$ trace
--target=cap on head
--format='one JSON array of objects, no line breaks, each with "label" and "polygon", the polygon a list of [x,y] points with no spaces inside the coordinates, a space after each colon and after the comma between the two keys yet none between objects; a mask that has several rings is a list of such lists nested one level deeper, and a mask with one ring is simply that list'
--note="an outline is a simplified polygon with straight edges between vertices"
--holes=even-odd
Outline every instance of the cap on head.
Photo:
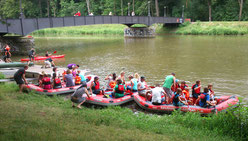
[{"label": "cap on head", "polygon": [[171,75],[175,76],[175,73],[173,72],[172,71]]},{"label": "cap on head", "polygon": [[142,79],[145,79],[145,77],[143,76],[139,77]]},{"label": "cap on head", "polygon": [[96,76],[95,75],[94,80],[98,80],[99,78],[100,77]]}]

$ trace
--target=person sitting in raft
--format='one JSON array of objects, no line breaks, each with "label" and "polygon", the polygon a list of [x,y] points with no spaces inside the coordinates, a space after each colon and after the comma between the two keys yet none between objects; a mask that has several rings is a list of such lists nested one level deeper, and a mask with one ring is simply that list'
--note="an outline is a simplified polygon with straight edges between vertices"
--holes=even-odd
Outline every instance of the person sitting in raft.
[{"label": "person sitting in raft", "polygon": [[68,69],[66,72],[66,75],[64,76],[66,84],[66,87],[70,87],[75,86],[75,83],[73,81],[73,76],[71,70]]},{"label": "person sitting in raft", "polygon": [[114,74],[110,74],[106,76],[105,80],[108,80],[107,90],[111,90],[115,87],[116,81],[116,73],[112,73]]},{"label": "person sitting in raft", "polygon": [[51,81],[50,76],[49,78],[47,74],[44,74],[44,78],[42,80],[42,88],[45,89],[51,89],[52,88],[51,85]]},{"label": "person sitting in raft", "polygon": [[201,107],[208,108],[211,106],[215,106],[216,104],[211,102],[210,99],[209,92],[208,94],[209,91],[207,87],[205,89],[204,87],[204,92],[205,93],[201,94],[200,95],[196,101],[194,105],[196,106],[197,102],[199,102],[199,106]]},{"label": "person sitting in raft", "polygon": [[176,92],[179,87],[180,89],[179,80],[177,78],[175,81],[175,85],[173,85],[171,86],[171,90],[175,93]]},{"label": "person sitting in raft", "polygon": [[11,57],[10,48],[7,44],[6,46],[5,50],[6,48],[5,55],[5,62],[8,63],[12,62]]},{"label": "person sitting in raft", "polygon": [[137,72],[136,74],[135,72],[134,77],[137,81],[138,82],[140,82],[140,76]]},{"label": "person sitting in raft", "polygon": [[89,99],[90,97],[90,95],[87,89],[87,85],[85,84],[84,84],[81,86],[71,95],[72,107],[75,107],[74,103],[79,103],[77,106],[77,108],[81,109],[81,105],[86,101],[86,97],[83,97],[83,94],[86,94]]},{"label": "person sitting in raft", "polygon": [[188,87],[186,87],[182,92],[182,94],[181,99],[185,101],[188,101],[189,99],[189,94],[190,96],[189,92],[190,88]]},{"label": "person sitting in raft", "polygon": [[53,54],[50,54],[47,50],[45,56],[48,57],[52,55]]},{"label": "person sitting in raft", "polygon": [[119,77],[118,75],[118,79],[121,79],[123,84],[125,84],[125,72],[123,71],[122,70]]},{"label": "person sitting in raft", "polygon": [[52,82],[53,89],[57,89],[62,88],[61,80],[60,79],[57,75],[58,74],[54,73],[53,78],[53,84]]},{"label": "person sitting in raft", "polygon": [[146,93],[146,91],[147,87],[146,89],[145,77],[143,76],[141,76],[140,83],[139,81],[137,88],[138,86],[138,94],[141,96],[145,97]]},{"label": "person sitting in raft", "polygon": [[188,87],[188,86],[185,81],[182,81],[180,87],[182,91],[186,90],[184,89]]},{"label": "person sitting in raft", "polygon": [[[45,64],[45,68],[48,68],[55,67],[55,65],[52,59],[51,58],[47,58],[44,62]],[[43,69],[43,66],[42,67]]]},{"label": "person sitting in raft", "polygon": [[[165,100],[166,93],[164,91],[160,86],[161,85],[157,84],[156,83],[155,88],[151,89],[151,90],[146,92],[146,96],[145,97],[147,101],[148,99],[148,94],[151,94],[152,95],[152,99],[151,101],[153,105],[161,105]],[[163,99],[162,96],[162,95],[164,95]]]},{"label": "person sitting in raft", "polygon": [[115,95],[112,95],[116,98],[124,97],[124,93],[126,90],[125,84],[123,84],[121,79],[117,79],[117,84],[115,85],[113,94]]},{"label": "person sitting in raft", "polygon": [[201,90],[201,81],[199,80],[198,79],[194,85],[193,83],[192,90],[193,101],[194,103],[196,99],[198,99],[199,94],[200,96]]},{"label": "person sitting in raft", "polygon": [[76,77],[77,73],[77,66],[72,66],[72,74],[74,78]]},{"label": "person sitting in raft", "polygon": [[43,70],[39,75],[38,79],[39,87],[42,87],[42,81],[44,77],[45,73]]},{"label": "person sitting in raft", "polygon": [[180,95],[182,95],[182,91],[181,88],[178,88],[173,98],[173,105],[175,106],[179,106],[188,105],[188,103],[184,101],[180,98]]},{"label": "person sitting in raft", "polygon": [[56,74],[56,75],[59,79],[60,75],[60,73],[57,68],[58,67],[54,67],[53,70],[52,75],[51,73],[51,77],[52,79],[55,74]]},{"label": "person sitting in raft", "polygon": [[99,77],[98,79],[97,75],[95,78],[94,76],[94,80],[95,81],[91,82],[90,91],[91,94],[98,94],[96,95],[100,94],[103,94],[104,96],[104,90],[100,89]]},{"label": "person sitting in raft", "polygon": [[25,77],[25,73],[28,68],[27,64],[25,67],[24,65],[24,68],[19,69],[14,75],[14,79],[19,86],[19,92],[21,93],[22,92],[25,87],[26,89],[26,85],[28,85],[28,83]]},{"label": "person sitting in raft", "polygon": [[217,101],[217,100],[214,95],[214,91],[212,90],[213,86],[214,85],[210,83],[209,85],[208,83],[208,87],[210,98],[211,103],[215,103],[216,105]]},{"label": "person sitting in raft", "polygon": [[131,86],[128,86],[127,89],[130,90],[132,91],[130,92],[137,92],[138,86],[137,88],[138,80],[137,79],[132,76],[134,75],[130,75],[129,77],[130,83],[131,81]]},{"label": "person sitting in raft", "polygon": [[78,73],[77,75],[76,73],[75,81],[75,85],[80,85],[81,83],[81,78]]},{"label": "person sitting in raft", "polygon": [[78,74],[81,79],[81,84],[86,84],[87,82],[86,83],[85,73],[84,73],[79,70],[78,69]]}]

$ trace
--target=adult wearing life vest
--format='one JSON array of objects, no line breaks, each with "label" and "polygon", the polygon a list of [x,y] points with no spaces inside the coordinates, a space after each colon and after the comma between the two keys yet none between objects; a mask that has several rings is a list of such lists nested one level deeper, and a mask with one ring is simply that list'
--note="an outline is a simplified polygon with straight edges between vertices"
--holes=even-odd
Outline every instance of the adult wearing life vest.
[{"label": "adult wearing life vest", "polygon": [[77,106],[77,108],[81,109],[81,105],[86,101],[86,97],[83,96],[83,94],[86,94],[89,99],[90,97],[90,95],[87,89],[87,85],[85,84],[84,84],[81,86],[71,95],[72,107],[75,107],[74,103],[79,103]]},{"label": "adult wearing life vest", "polygon": [[62,86],[60,78],[59,79],[56,73],[53,75],[53,88],[56,89],[62,88]]},{"label": "adult wearing life vest", "polygon": [[104,91],[101,89],[100,88],[99,78],[97,76],[93,78],[95,79],[94,80],[91,84],[90,89],[90,93],[93,94],[103,94],[104,96]]},{"label": "adult wearing life vest", "polygon": [[162,98],[162,94],[163,95],[165,96],[166,94],[162,88],[161,88],[159,84],[156,84],[156,87],[152,89],[151,90],[146,92],[146,97],[145,95],[147,101],[148,99],[148,94],[151,94],[152,95],[152,99],[151,101],[153,105],[161,105],[163,101],[164,102],[165,101],[165,97]]},{"label": "adult wearing life vest", "polygon": [[141,76],[140,83],[139,81],[137,88],[138,86],[138,94],[141,96],[145,97],[147,88],[146,85],[145,81],[145,77],[143,76]]},{"label": "adult wearing life vest", "polygon": [[22,92],[23,89],[26,88],[27,83],[28,84],[25,77],[25,73],[28,68],[28,66],[24,66],[24,68],[19,69],[14,75],[14,79],[19,86],[19,92]]},{"label": "adult wearing life vest", "polygon": [[194,105],[198,104],[196,103],[199,102],[199,106],[206,108],[208,108],[210,106],[215,106],[216,104],[215,103],[211,103],[210,101],[210,97],[208,93],[208,88],[204,88],[204,93],[199,96]]},{"label": "adult wearing life vest", "polygon": [[175,106],[179,106],[188,105],[188,103],[183,101],[180,97],[181,94],[182,96],[182,92],[181,88],[178,88],[173,98],[173,105]]},{"label": "adult wearing life vest", "polygon": [[51,81],[50,76],[49,78],[47,74],[44,74],[44,78],[42,80],[42,87],[45,89],[51,89],[52,88],[51,85]]},{"label": "adult wearing life vest", "polygon": [[76,73],[75,81],[75,85],[80,85],[81,83],[81,77],[77,74]]},{"label": "adult wearing life vest", "polygon": [[124,97],[124,93],[126,90],[126,88],[124,84],[123,84],[121,79],[117,79],[117,84],[115,85],[114,92],[114,97],[117,98]]},{"label": "adult wearing life vest", "polygon": [[176,86],[175,87],[176,84],[175,79],[176,81],[175,74],[176,73],[171,73],[171,75],[168,75],[165,79],[163,86],[163,88],[166,94],[166,100],[167,104],[171,103],[172,93],[171,88],[173,84],[175,88]]},{"label": "adult wearing life vest", "polygon": [[192,90],[192,94],[194,103],[196,99],[198,99],[199,94],[200,96],[201,90],[201,81],[199,80],[198,79],[194,85],[193,83]]},{"label": "adult wearing life vest", "polygon": [[186,89],[185,88],[189,87],[188,86],[185,81],[182,81],[180,87],[182,90],[182,91]]}]

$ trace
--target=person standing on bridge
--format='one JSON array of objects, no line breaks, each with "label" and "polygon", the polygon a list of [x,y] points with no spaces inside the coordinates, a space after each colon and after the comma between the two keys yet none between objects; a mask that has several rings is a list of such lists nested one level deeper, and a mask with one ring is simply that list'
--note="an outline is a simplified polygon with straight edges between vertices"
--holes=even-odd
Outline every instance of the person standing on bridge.
[{"label": "person standing on bridge", "polygon": [[79,10],[76,14],[73,15],[75,16],[81,16],[81,14]]}]

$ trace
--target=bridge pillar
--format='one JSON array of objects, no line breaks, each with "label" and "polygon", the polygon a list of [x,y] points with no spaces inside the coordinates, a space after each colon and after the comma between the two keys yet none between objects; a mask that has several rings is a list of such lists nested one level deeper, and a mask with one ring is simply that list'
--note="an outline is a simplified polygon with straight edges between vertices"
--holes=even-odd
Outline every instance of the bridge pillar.
[{"label": "bridge pillar", "polygon": [[7,43],[9,45],[11,49],[10,51],[13,55],[17,54],[15,55],[27,55],[29,50],[33,47],[34,47],[34,41],[33,37],[29,38],[28,37],[14,36],[0,36],[0,47],[1,53],[4,49]]},{"label": "bridge pillar", "polygon": [[129,27],[125,29],[124,30],[124,37],[139,38],[146,38],[155,37],[155,29],[150,27]]}]

